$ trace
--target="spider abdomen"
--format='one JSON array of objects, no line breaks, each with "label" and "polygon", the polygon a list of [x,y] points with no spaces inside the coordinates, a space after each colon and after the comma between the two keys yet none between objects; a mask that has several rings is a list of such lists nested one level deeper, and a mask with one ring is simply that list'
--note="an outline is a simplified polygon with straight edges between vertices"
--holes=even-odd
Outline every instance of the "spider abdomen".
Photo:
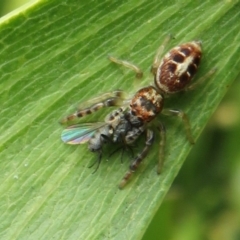
[{"label": "spider abdomen", "polygon": [[202,53],[201,48],[201,43],[198,41],[193,41],[178,46],[169,51],[164,57],[161,62],[157,70],[155,77],[155,86],[159,89],[164,93],[170,94],[178,92],[184,90],[191,81],[197,70],[200,63]]}]

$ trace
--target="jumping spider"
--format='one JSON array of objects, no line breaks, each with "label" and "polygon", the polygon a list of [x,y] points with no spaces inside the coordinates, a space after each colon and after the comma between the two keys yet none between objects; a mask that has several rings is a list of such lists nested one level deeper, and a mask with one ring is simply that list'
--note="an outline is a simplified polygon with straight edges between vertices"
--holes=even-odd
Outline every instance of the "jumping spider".
[{"label": "jumping spider", "polygon": [[[105,107],[119,106],[119,108],[107,115],[104,122],[86,123],[70,126],[63,130],[61,137],[63,141],[68,144],[80,144],[88,142],[88,146],[89,150],[98,154],[98,165],[100,164],[102,156],[102,147],[106,142],[121,143],[128,147],[137,140],[141,134],[145,134],[146,139],[144,148],[133,160],[127,172],[119,184],[119,188],[123,188],[142,161],[147,155],[151,146],[154,141],[154,131],[149,128],[150,121],[159,132],[161,137],[159,145],[159,157],[157,173],[160,174],[164,157],[165,135],[165,129],[162,123],[155,118],[160,113],[167,115],[180,117],[183,121],[188,141],[194,143],[188,118],[186,114],[180,110],[164,109],[164,97],[181,91],[191,90],[206,79],[208,75],[213,74],[213,69],[205,76],[204,76],[195,83],[190,83],[197,70],[200,63],[202,53],[200,41],[194,41],[182,44],[171,49],[161,60],[160,58],[169,39],[169,36],[160,47],[157,52],[152,65],[151,71],[154,76],[154,86],[149,85],[138,90],[132,98],[126,98],[124,92],[119,90],[107,93],[100,97],[94,99],[94,104],[87,108],[78,110],[74,113],[61,120],[61,123],[68,123],[75,119],[95,112]],[[112,62],[122,65],[135,71],[137,78],[141,78],[143,74],[142,70],[132,63],[112,57],[108,57]]]}]

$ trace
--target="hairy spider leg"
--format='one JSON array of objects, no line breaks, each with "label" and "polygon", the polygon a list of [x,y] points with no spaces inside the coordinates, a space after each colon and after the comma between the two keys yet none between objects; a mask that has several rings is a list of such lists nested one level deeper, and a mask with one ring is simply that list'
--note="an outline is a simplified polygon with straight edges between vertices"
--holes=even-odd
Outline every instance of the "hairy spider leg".
[{"label": "hairy spider leg", "polygon": [[211,70],[207,72],[204,76],[201,77],[195,82],[186,87],[187,88],[183,91],[190,91],[195,89],[200,85],[201,85],[208,79],[216,72],[217,68],[212,68]]},{"label": "hairy spider leg", "polygon": [[143,72],[139,67],[134,64],[127,61],[116,58],[112,56],[107,57],[109,58],[109,60],[119,65],[121,65],[128,68],[132,70],[136,73],[136,78],[140,79],[141,78],[143,77]]},{"label": "hairy spider leg", "polygon": [[159,66],[161,62],[162,56],[164,52],[166,46],[172,38],[172,36],[170,33],[164,40],[162,44],[158,49],[154,58],[153,63],[151,69],[151,71],[155,77],[157,70],[157,69]]},{"label": "hairy spider leg", "polygon": [[79,109],[75,112],[72,114],[71,114],[60,120],[60,123],[63,124],[67,123],[74,120],[78,118],[85,117],[83,116],[89,115],[105,107],[120,106],[121,106],[124,100],[125,96],[124,97],[124,92],[120,90],[116,90],[108,93],[103,94],[103,95],[93,99],[94,103],[89,107],[83,109]]},{"label": "hairy spider leg", "polygon": [[164,154],[166,139],[166,130],[164,125],[160,122],[159,123],[157,127],[158,131],[159,129],[160,134],[159,151],[159,157],[157,169],[157,173],[160,174],[161,172],[164,160]]},{"label": "hairy spider leg", "polygon": [[184,112],[180,110],[168,109],[163,109],[162,112],[162,114],[169,116],[175,116],[181,118],[183,122],[186,134],[188,140],[191,144],[195,144],[193,143],[195,142],[193,137],[192,134],[191,128],[189,120],[187,116]]},{"label": "hairy spider leg", "polygon": [[143,77],[143,71],[136,65],[132,63],[125,60],[122,60],[112,56],[109,56],[109,60],[116,64],[121,65],[129,69],[134,71],[135,73],[135,80],[133,82],[133,87],[134,85],[133,89],[137,89],[138,85],[139,87],[139,81],[137,81]]},{"label": "hairy spider leg", "polygon": [[148,129],[144,132],[146,133],[146,137],[145,146],[141,153],[140,153],[135,157],[133,161],[129,167],[129,170],[125,175],[121,181],[119,185],[120,190],[121,189],[126,185],[133,173],[134,172],[136,171],[140,164],[147,155],[152,144],[153,144],[154,138],[154,134],[152,130]]}]

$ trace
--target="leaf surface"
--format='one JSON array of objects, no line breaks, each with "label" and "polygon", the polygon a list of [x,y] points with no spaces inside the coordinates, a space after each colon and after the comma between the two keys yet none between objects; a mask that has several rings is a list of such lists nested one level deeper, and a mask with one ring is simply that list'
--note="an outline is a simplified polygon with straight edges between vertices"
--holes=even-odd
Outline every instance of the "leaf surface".
[{"label": "leaf surface", "polygon": [[[149,71],[155,52],[169,32],[176,38],[169,43],[168,49],[181,43],[195,39],[202,39],[204,55],[197,79],[216,66],[217,71],[211,78],[196,90],[166,100],[166,107],[178,108],[183,110],[189,115],[195,140],[199,135],[231,84],[239,74],[240,31],[240,5],[238,1],[149,1],[145,0],[113,1],[86,1],[68,0],[64,1],[50,0],[41,0],[34,3],[26,8],[0,19],[0,104],[1,108],[0,129],[0,200],[1,222],[0,239],[140,239],[161,203],[192,146],[187,142],[181,121],[160,116],[167,129],[166,157],[162,174],[158,176],[156,172],[159,136],[149,155],[124,190],[118,190],[117,185],[127,170],[129,163],[129,157],[124,155],[123,165],[119,155],[113,155],[107,163],[109,152],[105,152],[104,159],[98,171],[92,175],[93,169],[88,168],[96,159],[95,155],[89,152],[86,145],[76,146],[64,145],[59,138],[63,128],[57,123],[69,107],[111,90],[120,89],[128,91],[133,88],[134,74],[109,62],[106,56],[111,55],[137,63],[145,71],[145,80],[140,84],[149,84],[153,81]],[[105,118],[106,112],[102,111],[88,119],[100,121]],[[140,141],[138,151],[144,142]]]}]

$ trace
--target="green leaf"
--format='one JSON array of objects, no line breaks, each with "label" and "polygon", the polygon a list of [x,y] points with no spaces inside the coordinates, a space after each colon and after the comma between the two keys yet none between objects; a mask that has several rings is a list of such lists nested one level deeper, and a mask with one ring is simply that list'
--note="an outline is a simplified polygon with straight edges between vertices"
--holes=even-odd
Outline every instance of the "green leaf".
[{"label": "green leaf", "polygon": [[[231,84],[240,72],[239,44],[240,40],[240,5],[238,1],[151,1],[144,0],[114,1],[85,1],[69,0],[63,1],[51,0],[43,0],[34,3],[26,8],[0,19],[0,94],[1,115],[0,122],[1,135],[0,140],[0,200],[1,222],[0,239],[140,239],[161,203],[192,146],[187,141],[180,120],[160,117],[167,127],[166,157],[162,174],[158,176],[156,172],[159,136],[151,152],[124,190],[118,190],[117,185],[127,170],[129,165],[128,156],[124,156],[123,164],[120,163],[122,156],[115,155],[106,162],[108,154],[107,150],[99,169],[94,175],[88,166],[97,159],[95,155],[88,151],[87,146],[74,146],[64,145],[60,139],[62,128],[57,122],[66,113],[69,106],[79,103],[106,92],[119,88],[127,91],[133,88],[134,76],[132,72],[118,67],[106,60],[109,54],[129,60],[139,65],[146,72],[145,84],[153,83],[149,70],[156,50],[170,32],[176,38],[170,42],[168,49],[181,43],[195,39],[201,39],[203,43],[204,55],[197,79],[216,66],[218,70],[211,78],[196,90],[166,100],[166,106],[184,110],[190,118],[195,140],[199,135]],[[94,120],[103,119],[107,112],[101,111]]]}]

